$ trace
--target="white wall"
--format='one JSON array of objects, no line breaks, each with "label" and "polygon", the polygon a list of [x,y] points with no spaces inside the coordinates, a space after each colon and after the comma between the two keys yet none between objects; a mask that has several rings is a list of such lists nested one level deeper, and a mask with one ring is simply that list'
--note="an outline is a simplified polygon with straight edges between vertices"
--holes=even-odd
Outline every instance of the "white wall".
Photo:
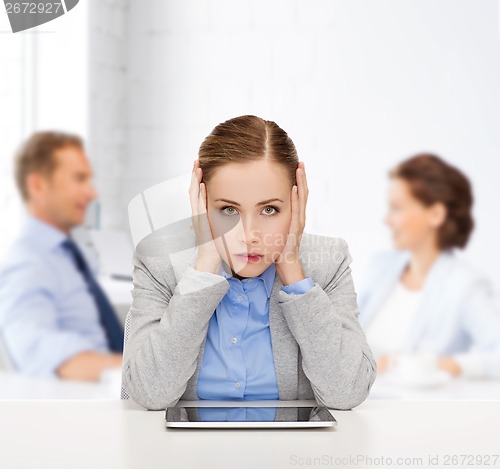
[{"label": "white wall", "polygon": [[94,222],[99,226],[110,228],[123,227],[128,233],[128,224],[126,220],[126,203],[124,206],[122,199],[123,172],[127,161],[128,96],[132,91],[126,88],[128,68],[127,59],[128,41],[126,28],[128,19],[128,0],[89,0],[89,21],[88,25],[89,43],[89,71],[88,75],[89,83],[88,95],[89,117],[88,123],[89,127],[88,150],[95,174],[95,181],[99,194],[98,213],[94,213]]},{"label": "white wall", "polygon": [[[389,247],[389,235],[383,224],[388,169],[401,159],[423,150],[435,152],[464,169],[471,178],[475,187],[477,228],[468,251],[470,259],[492,275],[500,286],[496,267],[500,262],[496,242],[500,233],[498,215],[500,193],[494,177],[500,172],[500,51],[498,3],[494,0],[382,0],[318,1],[305,0],[245,1],[223,0],[129,0],[127,12],[118,9],[116,36],[127,34],[120,44],[126,49],[108,50],[109,34],[93,52],[106,52],[105,62],[121,68],[108,72],[116,77],[116,88],[108,88],[110,106],[119,103],[119,108],[98,108],[91,118],[116,130],[108,152],[103,145],[94,157],[100,166],[109,164],[109,177],[101,181],[104,205],[110,217],[102,223],[127,229],[125,212],[128,201],[138,192],[166,179],[189,171],[202,139],[220,122],[238,115],[250,113],[275,121],[291,135],[307,168],[310,190],[307,231],[347,238],[354,258],[354,276],[375,250]],[[101,113],[110,113],[104,121]]]},{"label": "white wall", "polygon": [[22,141],[34,131],[52,129],[74,132],[87,138],[87,79],[88,71],[87,48],[87,4],[83,1],[68,13],[50,22],[33,29],[13,34],[6,14],[0,14],[0,213],[2,218],[0,234],[0,259],[5,255],[11,242],[15,239],[22,222],[22,204],[13,179],[13,156]]},{"label": "white wall", "polygon": [[[6,253],[8,246],[13,240],[19,229],[19,218],[20,202],[13,178],[13,165],[12,156],[22,135],[24,122],[22,101],[24,88],[23,75],[24,65],[23,60],[25,43],[22,38],[16,38],[12,35],[2,34],[0,38],[1,43],[0,52],[0,61],[2,65],[0,69],[0,213],[2,217],[0,236],[0,260]],[[10,27],[7,16],[3,19],[0,14],[0,31]]]}]

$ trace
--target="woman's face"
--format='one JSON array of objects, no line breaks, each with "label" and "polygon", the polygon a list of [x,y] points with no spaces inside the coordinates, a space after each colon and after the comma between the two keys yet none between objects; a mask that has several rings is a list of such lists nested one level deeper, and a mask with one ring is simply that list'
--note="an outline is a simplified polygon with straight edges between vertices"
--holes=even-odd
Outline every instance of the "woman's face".
[{"label": "woman's face", "polygon": [[401,178],[392,178],[389,190],[389,203],[388,212],[385,221],[391,230],[394,247],[400,249],[417,250],[426,245],[437,246],[437,231],[445,219],[445,211],[444,206],[440,203],[427,207],[412,195],[410,187],[407,181]]},{"label": "woman's face", "polygon": [[[240,277],[257,277],[275,261],[285,246],[291,223],[291,184],[287,173],[283,165],[265,160],[259,160],[243,163],[229,163],[217,169],[207,185],[207,211],[213,237],[219,253],[226,264]],[[246,252],[261,255],[255,259],[246,257]]]}]

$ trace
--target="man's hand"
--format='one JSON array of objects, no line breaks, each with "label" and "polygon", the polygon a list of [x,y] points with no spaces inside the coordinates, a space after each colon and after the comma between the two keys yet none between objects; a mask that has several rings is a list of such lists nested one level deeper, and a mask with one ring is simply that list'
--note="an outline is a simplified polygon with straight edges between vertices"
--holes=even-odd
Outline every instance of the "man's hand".
[{"label": "man's hand", "polygon": [[64,362],[56,371],[57,375],[62,379],[92,381],[99,381],[103,371],[109,368],[116,368],[122,366],[122,354],[110,353],[106,354],[93,351],[86,352],[82,352]]}]

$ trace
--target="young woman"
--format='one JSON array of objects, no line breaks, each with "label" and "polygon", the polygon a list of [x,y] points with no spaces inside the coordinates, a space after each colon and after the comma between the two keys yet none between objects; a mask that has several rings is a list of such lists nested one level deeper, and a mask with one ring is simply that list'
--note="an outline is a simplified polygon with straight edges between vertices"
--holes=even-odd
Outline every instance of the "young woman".
[{"label": "young woman", "polygon": [[421,355],[437,368],[447,371],[450,375],[472,378],[500,378],[500,312],[494,302],[491,285],[484,276],[456,254],[456,249],[465,247],[474,226],[471,210],[473,202],[471,185],[464,174],[435,155],[421,154],[400,163],[391,173],[389,209],[386,221],[392,232],[396,251],[377,255],[360,285],[359,304],[361,312],[359,319],[378,363],[378,372],[383,373],[395,364],[400,353]]},{"label": "young woman", "polygon": [[[319,404],[338,409],[350,409],[365,400],[375,379],[375,363],[357,318],[359,313],[349,265],[351,260],[345,240],[304,233],[308,188],[303,161],[299,163],[294,143],[276,123],[253,116],[241,116],[217,125],[199,148],[199,159],[194,162],[190,195],[193,231],[176,235],[152,234],[139,244],[134,255],[134,284],[130,334],[125,348],[123,370],[123,387],[133,400],[150,409],[163,409],[176,404],[179,399],[255,400],[260,399],[316,399]],[[180,249],[188,240],[193,249]]]}]

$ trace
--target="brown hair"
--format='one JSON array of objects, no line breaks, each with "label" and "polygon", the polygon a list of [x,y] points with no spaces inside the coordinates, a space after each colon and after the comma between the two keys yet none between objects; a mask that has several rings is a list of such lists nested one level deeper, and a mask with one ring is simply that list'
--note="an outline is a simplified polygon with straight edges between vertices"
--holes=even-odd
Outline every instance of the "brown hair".
[{"label": "brown hair", "polygon": [[441,250],[446,250],[455,247],[465,248],[474,227],[474,221],[471,213],[473,202],[472,188],[469,180],[460,170],[446,162],[436,155],[423,153],[416,155],[402,162],[389,173],[392,178],[401,178],[408,182],[412,193],[425,207],[441,202],[446,208],[447,212],[446,219],[438,231],[438,244]]},{"label": "brown hair", "polygon": [[83,149],[83,141],[79,136],[61,132],[45,131],[35,133],[24,142],[16,154],[15,163],[15,179],[23,200],[28,201],[28,194],[26,184],[26,179],[29,174],[34,173],[41,173],[48,176],[52,174],[56,167],[56,161],[54,154],[56,150],[68,146],[75,146]]},{"label": "brown hair", "polygon": [[296,182],[296,170],[298,166],[298,158],[296,149],[294,144],[285,131],[278,126],[275,122],[266,120],[252,115],[245,115],[233,118],[217,125],[201,144],[198,154],[204,182],[209,181],[217,168],[230,162],[245,162],[266,159],[282,164],[287,170],[292,187]]}]

